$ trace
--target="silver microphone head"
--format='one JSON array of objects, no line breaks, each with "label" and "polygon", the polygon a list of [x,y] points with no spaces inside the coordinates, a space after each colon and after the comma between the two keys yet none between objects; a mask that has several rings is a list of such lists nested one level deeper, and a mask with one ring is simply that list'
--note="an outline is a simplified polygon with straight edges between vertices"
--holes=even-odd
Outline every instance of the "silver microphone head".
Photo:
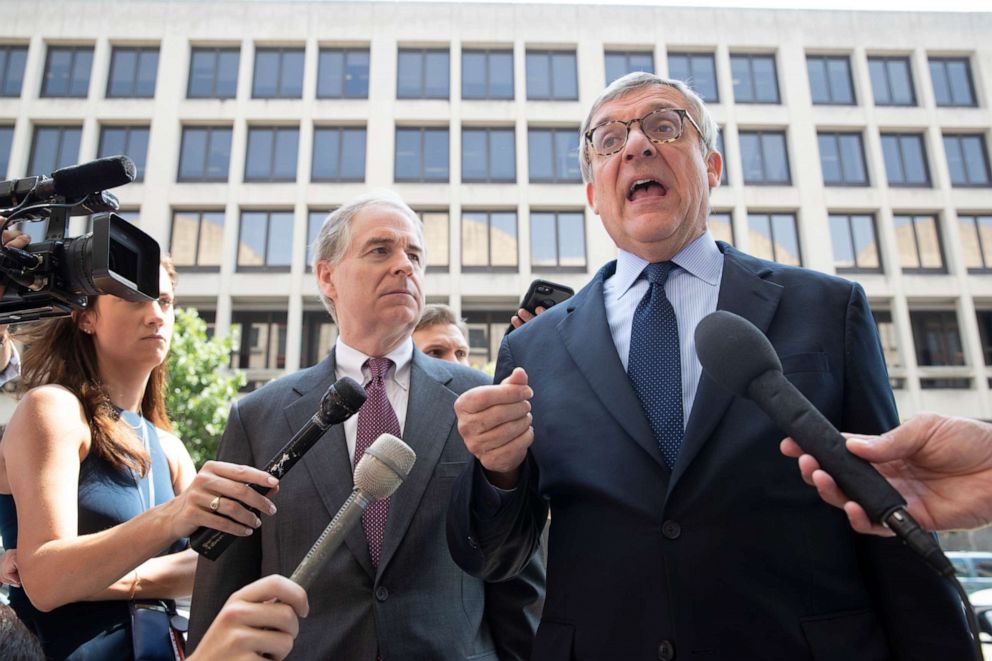
[{"label": "silver microphone head", "polygon": [[394,492],[408,475],[416,459],[416,454],[411,448],[396,436],[387,433],[379,436],[364,453],[355,469],[354,478],[354,486],[375,500],[387,498]]}]

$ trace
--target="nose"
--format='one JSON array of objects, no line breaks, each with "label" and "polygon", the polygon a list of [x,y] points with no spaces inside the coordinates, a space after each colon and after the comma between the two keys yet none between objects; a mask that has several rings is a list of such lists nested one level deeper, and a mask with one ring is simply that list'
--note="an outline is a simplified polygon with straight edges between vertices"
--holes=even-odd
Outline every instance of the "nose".
[{"label": "nose", "polygon": [[402,273],[407,276],[411,276],[416,269],[415,265],[406,252],[401,250],[400,252],[393,271],[397,273]]},{"label": "nose", "polygon": [[650,157],[656,153],[656,149],[655,145],[643,132],[639,119],[629,126],[627,140],[623,151],[624,160],[629,161],[633,160],[639,156],[644,157]]},{"label": "nose", "polygon": [[157,300],[149,302],[146,306],[146,323],[158,327],[164,326],[166,314],[162,307],[161,303]]}]

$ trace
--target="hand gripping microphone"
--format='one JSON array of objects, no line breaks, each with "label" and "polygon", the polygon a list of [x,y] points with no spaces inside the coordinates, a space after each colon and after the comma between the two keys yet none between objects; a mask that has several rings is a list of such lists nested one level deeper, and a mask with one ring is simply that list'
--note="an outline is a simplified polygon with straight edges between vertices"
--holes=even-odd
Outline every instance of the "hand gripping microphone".
[{"label": "hand gripping microphone", "polygon": [[[363,387],[350,377],[344,377],[329,387],[321,400],[319,409],[314,415],[268,463],[262,470],[280,480],[316,442],[330,426],[345,421],[356,413],[364,402],[367,396]],[[215,560],[238,536],[205,527],[201,527],[192,534],[190,539],[192,548],[208,559]],[[250,487],[259,493],[264,493],[269,489],[252,483]],[[251,509],[257,515],[258,511]]]},{"label": "hand gripping microphone", "polygon": [[846,449],[844,437],[783,374],[781,363],[770,342],[760,330],[744,318],[726,311],[717,311],[704,318],[695,330],[696,351],[703,368],[718,384],[735,394],[752,400],[807,453],[813,456],[853,501],[860,503],[872,520],[886,525],[941,575],[953,578],[954,570],[932,535],[924,531],[905,509],[906,501],[868,462],[852,454]]},{"label": "hand gripping microphone", "polygon": [[355,469],[353,491],[292,574],[290,579],[306,589],[310,587],[323,564],[342,542],[351,529],[359,524],[363,512],[371,502],[389,497],[407,477],[416,459],[415,451],[398,438],[389,434],[382,434],[366,450]]}]

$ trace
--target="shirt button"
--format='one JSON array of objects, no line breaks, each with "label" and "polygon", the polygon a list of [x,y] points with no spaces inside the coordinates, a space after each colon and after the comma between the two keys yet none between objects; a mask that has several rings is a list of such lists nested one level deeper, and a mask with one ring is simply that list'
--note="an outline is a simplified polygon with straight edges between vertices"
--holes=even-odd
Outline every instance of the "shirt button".
[{"label": "shirt button", "polygon": [[674,644],[667,640],[663,640],[659,645],[657,657],[660,661],[672,661],[675,657],[675,651]]},{"label": "shirt button", "polygon": [[681,533],[681,527],[677,522],[670,520],[663,522],[662,529],[662,535],[668,539],[673,540],[680,538]]},{"label": "shirt button", "polygon": [[379,602],[383,602],[387,600],[389,595],[388,589],[384,586],[378,586],[375,591],[375,597]]}]

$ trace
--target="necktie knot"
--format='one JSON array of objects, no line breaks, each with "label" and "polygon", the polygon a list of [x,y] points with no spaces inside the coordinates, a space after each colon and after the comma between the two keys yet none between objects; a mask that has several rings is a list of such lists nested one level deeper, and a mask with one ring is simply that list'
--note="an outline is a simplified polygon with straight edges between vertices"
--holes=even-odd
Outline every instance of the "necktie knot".
[{"label": "necktie knot", "polygon": [[366,360],[366,365],[368,366],[373,380],[379,380],[384,379],[390,368],[393,364],[392,360],[388,358],[379,358],[373,357]]},{"label": "necktie knot", "polygon": [[644,277],[653,285],[660,285],[664,286],[671,271],[675,265],[672,261],[665,261],[664,262],[652,263],[648,264],[642,272]]}]

